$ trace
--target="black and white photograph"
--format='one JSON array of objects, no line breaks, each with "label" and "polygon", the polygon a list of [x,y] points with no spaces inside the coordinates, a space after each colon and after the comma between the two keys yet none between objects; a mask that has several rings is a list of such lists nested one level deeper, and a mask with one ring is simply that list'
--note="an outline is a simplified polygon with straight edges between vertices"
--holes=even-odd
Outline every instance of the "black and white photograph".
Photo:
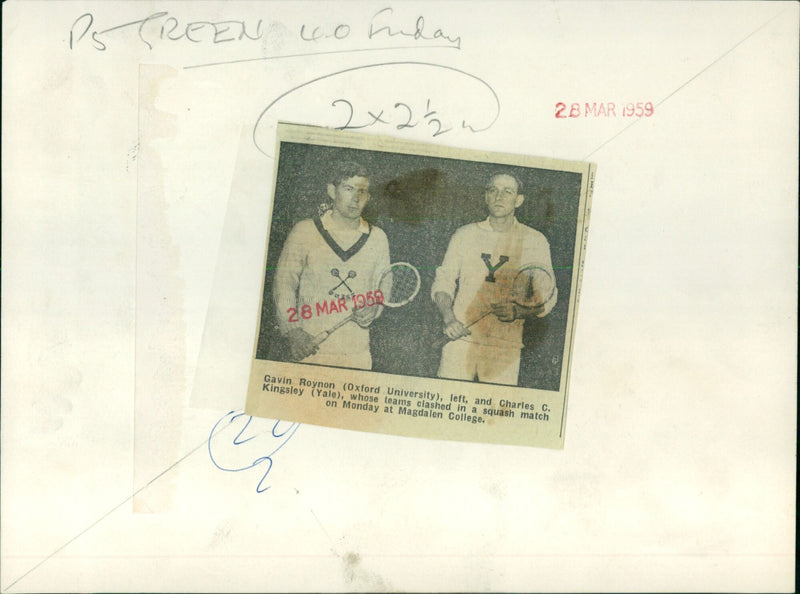
[{"label": "black and white photograph", "polygon": [[0,594],[65,592],[796,592],[798,197],[800,2],[546,1],[255,1],[9,0],[3,3],[1,411],[0,438]]},{"label": "black and white photograph", "polygon": [[[399,150],[387,140],[378,148],[371,136],[283,125],[296,136],[287,141],[280,134],[255,360],[293,364],[299,379],[312,366],[374,373],[395,384],[404,384],[402,378],[428,379],[431,390],[439,379],[459,382],[464,390],[480,388],[487,415],[514,412],[493,397],[492,386],[524,388],[560,394],[567,381],[569,342],[577,302],[575,296],[588,218],[587,188],[592,168],[587,164],[564,167],[542,160],[495,154],[477,154],[402,143]],[[483,407],[476,407],[476,418],[484,418]],[[516,393],[524,403],[525,390]]]}]

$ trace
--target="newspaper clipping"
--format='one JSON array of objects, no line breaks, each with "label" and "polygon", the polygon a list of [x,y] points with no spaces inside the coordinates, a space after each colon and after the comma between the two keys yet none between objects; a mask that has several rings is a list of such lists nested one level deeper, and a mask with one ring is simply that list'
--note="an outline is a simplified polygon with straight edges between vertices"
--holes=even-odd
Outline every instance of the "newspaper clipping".
[{"label": "newspaper clipping", "polygon": [[247,414],[349,429],[429,438],[563,448],[570,365],[595,168],[593,164],[451,148],[351,132],[280,123],[277,129],[273,204],[265,257],[260,310],[246,403]]}]

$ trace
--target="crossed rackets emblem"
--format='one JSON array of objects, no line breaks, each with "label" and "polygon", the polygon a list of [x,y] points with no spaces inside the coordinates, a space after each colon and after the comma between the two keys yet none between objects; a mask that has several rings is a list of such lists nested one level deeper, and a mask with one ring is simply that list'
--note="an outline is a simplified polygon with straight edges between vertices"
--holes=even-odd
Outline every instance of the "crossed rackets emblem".
[{"label": "crossed rackets emblem", "polygon": [[330,274],[341,282],[329,290],[328,294],[331,295],[340,287],[344,285],[352,296],[353,290],[347,285],[347,281],[357,276],[356,270],[349,270],[345,279],[340,276],[340,272],[338,268],[331,268]]}]

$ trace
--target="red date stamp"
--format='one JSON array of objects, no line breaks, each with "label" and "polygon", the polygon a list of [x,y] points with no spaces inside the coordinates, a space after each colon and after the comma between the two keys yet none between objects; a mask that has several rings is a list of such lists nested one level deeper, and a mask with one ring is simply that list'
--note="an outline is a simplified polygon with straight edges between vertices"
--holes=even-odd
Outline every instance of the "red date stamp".
[{"label": "red date stamp", "polygon": [[[299,309],[294,307],[286,309],[289,316],[288,322],[298,322],[300,319],[307,320],[313,317],[320,317],[326,315],[348,311],[348,300],[345,296],[337,298],[315,303],[313,308],[311,304],[304,304]],[[367,291],[366,294],[352,294],[349,299],[352,309],[356,310],[383,304],[384,296],[381,290]]]},{"label": "red date stamp", "polygon": [[636,118],[651,117],[654,113],[654,107],[652,102],[626,102],[622,103],[606,102],[587,102],[583,103],[575,102],[568,104],[560,101],[555,104],[555,119],[578,118],[617,117],[632,117]]}]

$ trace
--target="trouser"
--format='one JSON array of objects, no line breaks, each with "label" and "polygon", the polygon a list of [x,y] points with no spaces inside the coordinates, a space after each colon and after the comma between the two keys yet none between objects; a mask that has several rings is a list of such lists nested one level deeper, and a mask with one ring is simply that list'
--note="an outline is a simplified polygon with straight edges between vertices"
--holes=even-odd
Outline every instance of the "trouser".
[{"label": "trouser", "polygon": [[442,378],[467,380],[512,385],[517,385],[519,372],[521,350],[517,348],[509,348],[472,343],[465,340],[457,340],[449,343],[443,347],[438,376]]},{"label": "trouser", "polygon": [[370,370],[372,369],[372,361],[370,352],[368,351],[361,351],[345,353],[320,353],[314,354],[302,360],[303,363],[310,363],[318,365],[341,367]]}]

